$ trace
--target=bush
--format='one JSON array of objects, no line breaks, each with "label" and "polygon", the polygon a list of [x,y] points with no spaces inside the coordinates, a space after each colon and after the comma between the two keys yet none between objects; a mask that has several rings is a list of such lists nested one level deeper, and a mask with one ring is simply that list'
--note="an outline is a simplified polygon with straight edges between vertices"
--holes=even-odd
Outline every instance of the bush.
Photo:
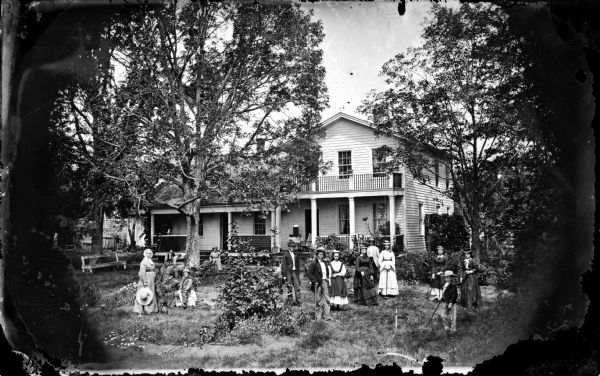
[{"label": "bush", "polygon": [[396,261],[396,273],[397,277],[408,282],[425,282],[429,281],[430,268],[424,262],[429,262],[427,253],[408,253],[406,256],[397,258]]},{"label": "bush", "polygon": [[223,307],[223,312],[221,318],[228,326],[231,331],[234,328],[237,321],[254,316],[263,317],[273,313],[277,313],[283,305],[283,301],[281,296],[283,292],[283,284],[282,279],[276,276],[274,268],[250,266],[245,259],[241,258],[232,262],[229,274],[219,293],[218,301],[222,303]]},{"label": "bush", "polygon": [[449,215],[445,214],[440,215],[436,214],[431,214],[426,216],[425,222],[427,251],[435,252],[435,248],[439,245],[443,246],[447,252],[457,252],[468,248],[469,242],[469,235],[464,220],[460,215],[456,214]]},{"label": "bush", "polygon": [[272,334],[283,335],[295,335],[302,331],[307,324],[311,321],[312,316],[307,314],[301,309],[296,309],[286,305],[278,314],[270,318],[269,323]]}]

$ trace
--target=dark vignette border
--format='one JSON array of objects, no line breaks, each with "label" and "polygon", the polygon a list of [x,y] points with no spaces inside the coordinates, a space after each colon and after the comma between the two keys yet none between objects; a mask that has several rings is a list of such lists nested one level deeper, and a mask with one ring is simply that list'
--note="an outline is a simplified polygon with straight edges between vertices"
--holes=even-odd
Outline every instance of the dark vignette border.
[{"label": "dark vignette border", "polygon": [[[579,329],[572,328],[559,333],[552,340],[546,341],[527,340],[508,347],[505,353],[476,366],[472,374],[513,375],[525,374],[530,367],[535,365],[540,374],[550,371],[584,375],[598,372],[598,354],[600,331],[597,320],[599,279],[596,252],[594,247],[594,258],[590,269],[582,276],[581,289],[588,295],[589,303],[584,323]],[[583,1],[572,4],[559,1],[546,4],[552,17],[552,26],[532,17],[532,13],[520,7],[523,3],[504,3],[512,17],[522,25],[524,30],[542,27],[553,27],[564,42],[581,46],[588,65],[578,72],[572,71],[572,80],[582,80],[600,77],[600,26],[594,23],[600,16],[600,8],[591,1]],[[31,116],[35,123],[22,138],[18,146],[28,153],[16,165],[13,191],[23,187],[33,189],[41,183],[31,175],[44,175],[39,168],[43,156],[46,137],[44,119],[48,118],[45,110],[38,110]],[[16,62],[16,76],[23,75],[28,67],[59,59],[62,51],[33,56],[27,54],[33,45],[44,39],[46,29],[61,12],[57,10],[43,14],[38,20],[36,13],[23,14],[23,24],[29,36],[21,42],[21,50]],[[43,215],[38,206],[43,196],[43,191],[40,197],[11,196],[12,204],[7,208],[13,215],[11,224],[18,234],[20,224],[24,225],[21,216],[34,214]],[[581,119],[576,119],[567,127],[574,140],[561,139],[565,159],[578,157],[586,140],[576,137],[589,131]],[[3,355],[0,364],[0,375],[27,375],[22,366],[23,358],[12,351],[3,333],[0,343]],[[373,369],[364,367],[349,374],[382,374],[387,373],[404,374],[399,367],[386,366]],[[59,375],[61,360],[47,357],[40,370],[43,375]],[[36,76],[37,87],[51,90],[55,85],[54,80]],[[101,17],[101,12],[97,6],[94,10],[89,7],[80,11],[79,17],[89,17],[90,11]],[[35,102],[41,104],[49,99],[41,92],[37,98],[31,98],[30,108],[35,109]],[[10,296],[6,293],[4,303],[7,315],[12,314]],[[554,66],[559,68],[570,55],[557,55]],[[29,348],[33,342],[24,335],[18,345],[23,348]],[[31,239],[29,245],[48,245],[46,238]],[[598,147],[597,134],[598,117],[594,117],[593,124],[596,151]],[[195,369],[189,369],[188,375],[214,374]],[[10,277],[7,271],[3,276],[6,281],[10,281],[16,270],[10,268]],[[594,98],[599,91],[599,79],[593,82]],[[578,97],[574,96],[562,105],[577,104]],[[18,324],[18,319],[15,327],[8,330],[23,330],[24,326]],[[309,375],[308,371],[288,372],[288,373]],[[577,176],[574,172],[564,171],[567,176]],[[594,245],[599,230],[594,230]],[[580,246],[574,238],[573,248]],[[599,197],[597,184],[594,197]],[[561,167],[566,170],[570,167],[567,163]],[[126,3],[114,1],[115,6]],[[16,208],[27,209],[19,213]],[[585,198],[575,196],[573,200]],[[80,318],[75,312],[73,317]],[[135,0],[128,3],[135,5]],[[31,170],[27,167],[38,167]]]}]

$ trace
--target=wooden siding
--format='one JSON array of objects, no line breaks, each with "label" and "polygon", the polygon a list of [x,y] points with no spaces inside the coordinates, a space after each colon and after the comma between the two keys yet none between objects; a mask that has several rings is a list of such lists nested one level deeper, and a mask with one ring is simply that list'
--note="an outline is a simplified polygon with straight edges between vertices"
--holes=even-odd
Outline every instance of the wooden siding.
[{"label": "wooden siding", "polygon": [[[221,248],[220,215],[219,213],[207,213],[203,215],[203,236],[199,236],[199,246],[201,250],[209,250],[215,247]],[[226,244],[223,246],[226,247]]]},{"label": "wooden siding", "polygon": [[[436,206],[439,205],[442,213],[446,213],[448,207],[451,215],[454,210],[454,203],[450,198],[428,185],[422,183],[414,179],[411,173],[406,171],[405,188],[406,222],[405,244],[408,252],[425,252],[425,246],[424,236],[420,234],[419,221],[419,203],[423,204],[423,215],[436,213]],[[432,173],[430,183],[435,184],[434,177]]]},{"label": "wooden siding", "polygon": [[372,173],[372,149],[386,145],[393,146],[397,141],[391,138],[381,136],[377,139],[374,134],[374,130],[365,126],[343,118],[342,118],[325,128],[325,137],[318,141],[322,149],[324,161],[332,161],[332,167],[325,175],[338,175],[338,151],[344,151],[348,150],[352,152],[352,169],[354,173]]}]

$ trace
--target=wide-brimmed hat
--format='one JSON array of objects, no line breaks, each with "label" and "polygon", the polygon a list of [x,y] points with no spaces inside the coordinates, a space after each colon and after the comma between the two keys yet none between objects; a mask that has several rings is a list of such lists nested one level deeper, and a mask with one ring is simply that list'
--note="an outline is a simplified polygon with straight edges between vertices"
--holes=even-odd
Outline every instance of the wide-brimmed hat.
[{"label": "wide-brimmed hat", "polygon": [[455,275],[452,270],[448,270],[444,272],[443,275],[444,277],[451,276],[455,276]]},{"label": "wide-brimmed hat", "polygon": [[324,247],[318,247],[316,250],[316,254],[323,252],[321,253],[325,254],[326,252],[326,251]]},{"label": "wide-brimmed hat", "polygon": [[364,249],[362,248],[366,249],[368,248],[365,244],[361,244],[359,247],[359,249]]},{"label": "wide-brimmed hat", "polygon": [[338,250],[334,250],[336,249],[332,250],[332,256],[335,254],[340,254],[340,251]]},{"label": "wide-brimmed hat", "polygon": [[389,240],[385,240],[383,243],[384,245],[386,244],[390,245],[388,244],[391,244]]},{"label": "wide-brimmed hat", "polygon": [[151,290],[147,287],[143,287],[139,289],[138,290],[136,294],[136,301],[141,305],[146,306],[148,305],[152,302],[153,298],[153,294]]}]

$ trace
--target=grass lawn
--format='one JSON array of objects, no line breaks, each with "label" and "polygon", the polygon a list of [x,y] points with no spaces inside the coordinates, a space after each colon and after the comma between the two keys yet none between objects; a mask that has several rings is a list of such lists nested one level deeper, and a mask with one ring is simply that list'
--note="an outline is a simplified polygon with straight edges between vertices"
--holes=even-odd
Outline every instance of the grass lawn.
[{"label": "grass lawn", "polygon": [[[372,367],[378,363],[389,364],[395,362],[402,366],[420,366],[427,355],[435,355],[445,359],[444,366],[472,366],[503,352],[506,346],[520,339],[518,327],[520,311],[515,296],[499,298],[493,287],[482,287],[485,305],[476,313],[470,313],[458,307],[458,332],[449,336],[435,317],[429,329],[423,329],[437,304],[427,299],[429,288],[425,285],[410,285],[400,282],[400,296],[387,300],[380,299],[379,307],[364,307],[350,304],[341,311],[332,311],[332,321],[325,322],[320,320],[310,322],[298,336],[275,336],[256,334],[256,340],[248,344],[207,344],[195,347],[194,341],[203,335],[203,328],[214,324],[220,312],[218,306],[212,308],[205,304],[185,310],[176,307],[167,314],[150,315],[141,318],[134,314],[132,303],[127,302],[113,309],[98,306],[88,309],[90,321],[106,339],[106,347],[111,359],[110,363],[81,365],[83,370],[100,369],[186,369],[190,367],[207,369],[254,368],[301,368],[353,368],[366,364]],[[136,279],[136,271],[107,271],[85,276],[86,280],[93,280],[103,294],[110,294]],[[217,297],[219,282],[214,281],[198,289],[198,297],[212,301]],[[301,309],[314,316],[313,293],[303,289]],[[140,327],[144,328],[145,338],[128,338],[124,333]],[[388,352],[398,353],[416,359],[417,363],[399,356],[384,356]],[[398,331],[394,334],[394,316],[398,311]]]}]

